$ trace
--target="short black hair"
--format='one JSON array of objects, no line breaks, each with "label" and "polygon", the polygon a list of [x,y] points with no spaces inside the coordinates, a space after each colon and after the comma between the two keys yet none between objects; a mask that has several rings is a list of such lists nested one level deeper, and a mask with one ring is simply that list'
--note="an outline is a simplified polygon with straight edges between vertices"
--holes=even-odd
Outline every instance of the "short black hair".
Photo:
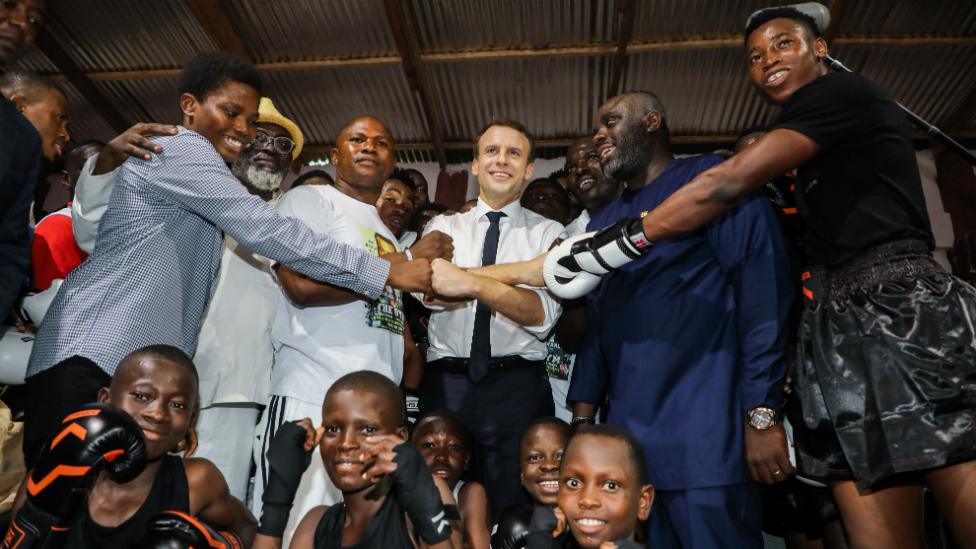
[{"label": "short black hair", "polygon": [[195,380],[199,381],[199,377],[198,372],[191,358],[183,351],[175,346],[162,344],[156,344],[143,347],[129,353],[120,361],[119,366],[116,371],[116,375],[123,370],[124,366],[140,357],[147,356],[156,357],[178,365],[183,367],[191,372]]},{"label": "short black hair", "polygon": [[67,96],[58,84],[47,78],[32,72],[15,70],[0,74],[0,93],[5,99],[17,95],[22,96],[27,103],[34,103],[45,98],[42,94],[52,91],[56,91],[66,98]]},{"label": "short black hair", "polygon": [[783,7],[768,8],[751,20],[745,30],[744,43],[748,44],[749,36],[758,28],[772,20],[782,18],[793,20],[800,24],[808,30],[813,38],[819,38],[822,36],[813,17],[803,13],[795,8],[788,6],[781,6]]},{"label": "short black hair", "polygon": [[548,186],[554,188],[566,200],[567,204],[572,203],[568,191],[555,179],[550,176],[543,178],[538,178],[533,180],[523,189],[522,194],[523,196],[531,190],[532,188],[542,186]]},{"label": "short black hair", "polygon": [[66,170],[72,169],[68,166],[73,166],[84,162],[90,157],[100,153],[103,148],[107,145],[103,142],[95,139],[89,139],[77,144],[68,151],[64,156],[63,164]]},{"label": "short black hair", "polygon": [[597,424],[595,425],[578,425],[573,436],[567,444],[567,452],[570,445],[580,437],[587,436],[592,436],[609,438],[623,442],[627,447],[629,460],[637,473],[640,486],[650,484],[645,455],[643,448],[633,435],[619,428],[605,424]]},{"label": "short black hair", "polygon": [[439,203],[433,202],[429,202],[418,211],[425,211],[432,210],[440,214],[450,211],[448,207]]},{"label": "short black hair", "polygon": [[552,427],[563,433],[568,442],[572,435],[572,427],[566,421],[554,416],[543,416],[532,421],[523,432],[521,438],[520,446],[525,444],[526,438],[533,431],[542,426]]},{"label": "short black hair", "polygon": [[331,394],[344,390],[355,390],[374,394],[393,407],[397,415],[397,427],[405,426],[406,420],[406,409],[404,395],[396,384],[385,376],[376,372],[367,370],[361,370],[344,375],[334,382],[325,395],[326,402]]},{"label": "short black hair", "polygon": [[553,180],[557,180],[562,177],[567,177],[569,174],[567,169],[565,167],[555,170],[546,177]]},{"label": "short black hair", "polygon": [[291,188],[295,188],[307,183],[308,180],[316,178],[322,178],[326,180],[328,185],[334,185],[334,180],[330,174],[323,170],[316,169],[303,173],[293,181]]},{"label": "short black hair", "polygon": [[474,140],[473,146],[475,157],[479,156],[479,143],[482,136],[491,128],[497,126],[507,127],[516,130],[525,136],[529,144],[528,161],[531,162],[535,160],[535,140],[533,136],[521,122],[507,117],[496,117],[483,127],[477,134]]},{"label": "short black hair", "polygon": [[462,437],[465,447],[465,451],[470,455],[473,450],[473,440],[458,414],[450,409],[441,408],[425,412],[419,417],[413,427],[411,435],[411,441],[417,432],[419,427],[430,420],[443,420],[451,428],[456,430]]},{"label": "short black hair", "polygon": [[263,81],[252,63],[240,56],[224,52],[210,52],[197,55],[185,64],[179,80],[179,94],[188,93],[192,95],[199,101],[204,101],[208,95],[229,81],[237,82],[253,87],[260,95],[263,87]]},{"label": "short black hair", "polygon": [[388,179],[393,179],[402,183],[410,189],[416,191],[417,187],[416,184],[410,176],[410,171],[399,167],[395,167],[393,172]]}]

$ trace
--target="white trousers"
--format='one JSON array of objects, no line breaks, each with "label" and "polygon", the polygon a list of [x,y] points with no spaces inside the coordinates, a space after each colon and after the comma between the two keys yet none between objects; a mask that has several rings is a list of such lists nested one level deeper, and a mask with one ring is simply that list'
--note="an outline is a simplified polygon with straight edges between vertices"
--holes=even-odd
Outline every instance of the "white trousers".
[{"label": "white trousers", "polygon": [[255,426],[258,419],[259,411],[256,404],[246,403],[236,404],[218,404],[200,410],[197,422],[198,447],[194,457],[203,457],[213,462],[222,473],[233,496],[244,503],[251,471]]},{"label": "white trousers", "polygon": [[[311,419],[314,426],[321,425],[321,406],[290,397],[272,395],[254,434],[254,459],[257,466],[251,509],[255,516],[259,518],[262,504],[261,499],[267,480],[267,452],[270,442],[281,425],[286,422],[307,418]],[[292,537],[300,521],[312,508],[322,505],[333,505],[342,500],[342,495],[328,477],[318,447],[312,453],[311,463],[303,475],[293,504],[284,536],[282,547],[288,547]]]}]

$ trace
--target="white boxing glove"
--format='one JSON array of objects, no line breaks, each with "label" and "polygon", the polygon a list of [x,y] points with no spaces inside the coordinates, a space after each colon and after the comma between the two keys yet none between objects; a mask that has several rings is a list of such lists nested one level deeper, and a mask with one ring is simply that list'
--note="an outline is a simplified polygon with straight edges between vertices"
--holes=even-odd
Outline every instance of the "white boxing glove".
[{"label": "white boxing glove", "polygon": [[[566,240],[549,253],[544,264],[543,276],[548,288],[557,296],[569,299],[579,297],[592,290],[598,283],[599,277],[640,257],[651,248],[652,242],[644,236],[642,221],[636,218],[623,220],[598,232],[586,233]],[[579,276],[587,274],[594,276]]]},{"label": "white boxing glove", "polygon": [[591,291],[599,284],[601,276],[580,270],[573,270],[564,266],[560,260],[571,255],[573,244],[579,241],[592,237],[597,232],[591,232],[575,236],[565,240],[547,254],[543,269],[543,278],[548,289],[559,298],[566,299],[578,299]]}]

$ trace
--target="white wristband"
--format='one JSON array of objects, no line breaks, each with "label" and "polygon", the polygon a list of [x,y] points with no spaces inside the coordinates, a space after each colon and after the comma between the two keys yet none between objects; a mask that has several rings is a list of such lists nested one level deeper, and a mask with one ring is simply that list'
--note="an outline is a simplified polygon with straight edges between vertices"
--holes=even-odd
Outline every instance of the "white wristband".
[{"label": "white wristband", "polygon": [[408,261],[413,261],[413,256],[409,248],[408,248],[404,250],[405,256],[406,256]]}]

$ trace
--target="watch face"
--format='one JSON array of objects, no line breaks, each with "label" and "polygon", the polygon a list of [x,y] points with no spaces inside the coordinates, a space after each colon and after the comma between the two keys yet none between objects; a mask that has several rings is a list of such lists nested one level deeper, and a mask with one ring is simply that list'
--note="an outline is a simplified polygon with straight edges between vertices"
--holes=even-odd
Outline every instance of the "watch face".
[{"label": "watch face", "polygon": [[751,426],[759,430],[764,430],[773,426],[775,420],[774,413],[770,409],[760,408],[753,411],[750,418],[750,422]]}]

